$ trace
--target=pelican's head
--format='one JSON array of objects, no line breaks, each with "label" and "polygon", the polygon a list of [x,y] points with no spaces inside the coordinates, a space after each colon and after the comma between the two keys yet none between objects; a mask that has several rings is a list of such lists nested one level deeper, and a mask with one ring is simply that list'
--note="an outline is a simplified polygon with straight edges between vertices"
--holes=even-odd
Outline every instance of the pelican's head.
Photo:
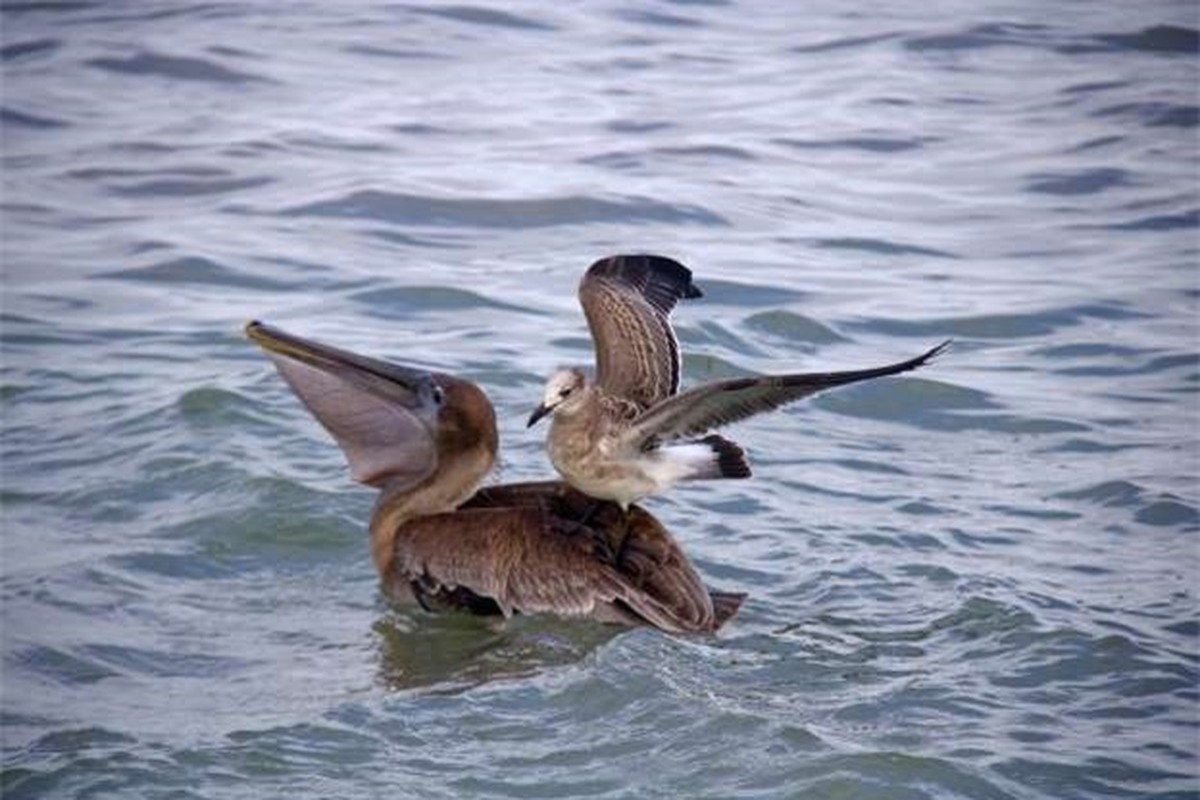
[{"label": "pelican's head", "polygon": [[531,427],[543,417],[551,413],[557,413],[561,411],[570,412],[579,407],[582,402],[586,381],[584,371],[575,368],[557,370],[547,382],[542,403],[530,416],[527,427]]}]

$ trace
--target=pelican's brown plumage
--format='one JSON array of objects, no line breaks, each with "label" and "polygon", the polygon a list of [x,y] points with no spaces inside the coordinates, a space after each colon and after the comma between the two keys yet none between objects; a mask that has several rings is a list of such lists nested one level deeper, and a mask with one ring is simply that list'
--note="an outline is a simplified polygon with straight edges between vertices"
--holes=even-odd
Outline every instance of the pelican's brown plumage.
[{"label": "pelican's brown plumage", "polygon": [[713,632],[735,613],[745,595],[709,592],[674,539],[653,516],[636,507],[628,516],[609,504],[600,504],[560,482],[527,483],[477,488],[494,463],[498,442],[493,407],[475,384],[449,375],[395,365],[304,339],[259,322],[250,322],[245,331],[269,355],[289,385],[342,448],[355,479],[381,490],[370,523],[372,557],[386,592],[397,601],[416,600],[428,609],[453,608],[495,614],[542,612],[629,624],[647,624],[672,632]]},{"label": "pelican's brown plumage", "polygon": [[751,473],[740,446],[709,431],[834,387],[904,372],[923,366],[950,343],[945,342],[914,358],[874,368],[836,372],[772,375],[709,382],[679,394],[679,353],[668,316],[678,300],[701,296],[687,267],[661,256],[636,255],[605,258],[592,265],[581,282],[579,294],[594,341],[597,358],[596,382],[590,385],[581,369],[559,370],[548,381],[542,403],[529,418],[530,427],[547,414],[553,415],[547,448],[553,465],[570,484],[589,495],[627,506],[643,497],[664,491],[681,480],[748,477]]}]

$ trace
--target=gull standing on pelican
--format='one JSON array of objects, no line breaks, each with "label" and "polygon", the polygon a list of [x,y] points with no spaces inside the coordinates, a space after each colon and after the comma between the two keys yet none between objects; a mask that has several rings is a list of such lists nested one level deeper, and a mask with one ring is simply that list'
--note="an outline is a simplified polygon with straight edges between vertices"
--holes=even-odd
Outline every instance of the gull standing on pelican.
[{"label": "gull standing on pelican", "polygon": [[614,501],[624,508],[646,496],[665,491],[680,481],[713,478],[745,478],[751,474],[740,446],[709,431],[834,387],[908,371],[923,365],[950,343],[944,342],[915,358],[875,368],[835,372],[775,375],[713,381],[678,394],[681,359],[669,316],[678,300],[700,297],[689,269],[672,259],[653,255],[619,255],[599,260],[587,270],[578,291],[596,350],[596,382],[589,383],[581,369],[564,369],[553,374],[546,385],[543,401],[528,419],[529,427],[548,414],[553,415],[547,449],[553,465],[569,484],[592,497]]},{"label": "gull standing on pelican", "polygon": [[471,381],[373,359],[298,337],[258,321],[246,326],[246,334],[266,352],[288,384],[342,448],[356,481],[381,489],[370,522],[371,552],[385,591],[396,602],[416,601],[428,610],[457,609],[480,614],[549,613],[630,625],[647,624],[671,632],[713,632],[735,613],[746,595],[708,591],[678,544],[653,516],[638,507],[626,515],[610,504],[596,510],[594,501],[558,481],[477,487],[493,466],[498,444],[494,410],[486,395]]}]

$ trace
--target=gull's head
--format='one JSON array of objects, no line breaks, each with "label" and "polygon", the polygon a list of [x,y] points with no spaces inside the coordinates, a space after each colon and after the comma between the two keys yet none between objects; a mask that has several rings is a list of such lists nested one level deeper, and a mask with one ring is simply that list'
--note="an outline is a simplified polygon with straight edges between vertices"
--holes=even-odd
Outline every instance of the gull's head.
[{"label": "gull's head", "polygon": [[542,403],[530,416],[527,427],[531,427],[545,415],[562,411],[570,412],[581,404],[586,382],[583,370],[571,368],[558,370],[547,381]]}]

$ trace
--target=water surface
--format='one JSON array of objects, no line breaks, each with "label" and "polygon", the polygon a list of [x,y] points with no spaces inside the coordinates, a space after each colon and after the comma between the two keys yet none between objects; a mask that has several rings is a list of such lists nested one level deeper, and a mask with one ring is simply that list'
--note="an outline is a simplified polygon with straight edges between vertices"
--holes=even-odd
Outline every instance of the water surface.
[{"label": "water surface", "polygon": [[[7,2],[0,11],[3,158],[1,743],[4,797],[517,797],[1192,798],[1200,795],[1200,544],[1197,13],[1194,3],[760,4],[634,0],[549,8],[542,4]],[[733,429],[756,465],[754,481],[689,486],[647,503],[676,533],[712,586],[751,594],[741,614],[717,637],[678,637],[534,617],[505,624],[391,609],[380,598],[365,542],[371,492],[352,484],[338,452],[239,330],[252,316],[363,353],[444,369],[480,382],[498,408],[504,449],[497,481],[546,477],[540,433],[522,428],[550,369],[591,359],[573,288],[588,263],[608,253],[644,250],[675,256],[692,267],[707,297],[677,311],[687,381],[773,370],[853,368],[911,356],[950,336],[955,349],[916,375],[852,387]]]}]

